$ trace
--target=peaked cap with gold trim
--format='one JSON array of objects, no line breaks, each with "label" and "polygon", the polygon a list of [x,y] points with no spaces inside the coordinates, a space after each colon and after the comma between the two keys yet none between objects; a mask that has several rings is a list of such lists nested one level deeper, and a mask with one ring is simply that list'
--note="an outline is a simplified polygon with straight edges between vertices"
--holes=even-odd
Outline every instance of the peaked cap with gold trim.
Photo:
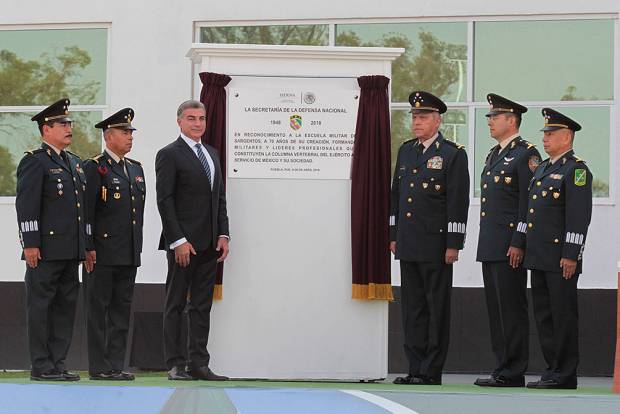
[{"label": "peaked cap with gold trim", "polygon": [[95,127],[104,130],[111,128],[115,128],[125,130],[137,130],[132,126],[131,122],[134,118],[134,112],[132,108],[124,108],[105,119],[96,124]]},{"label": "peaked cap with gold trim", "polygon": [[70,100],[67,98],[63,98],[44,109],[40,112],[32,117],[30,121],[36,121],[39,125],[44,124],[51,122],[73,122],[69,117],[69,110]]}]

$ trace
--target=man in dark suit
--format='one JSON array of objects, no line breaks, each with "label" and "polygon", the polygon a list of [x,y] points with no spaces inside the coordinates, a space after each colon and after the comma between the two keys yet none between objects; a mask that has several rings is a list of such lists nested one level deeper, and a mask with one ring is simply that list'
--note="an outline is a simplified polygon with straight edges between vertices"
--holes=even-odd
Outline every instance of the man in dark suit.
[{"label": "man in dark suit", "polygon": [[86,259],[91,262],[92,272],[82,275],[86,289],[89,372],[90,380],[133,380],[135,375],[123,371],[135,279],[142,249],[143,216],[146,188],[141,163],[126,157],[132,147],[134,128],[131,123],[135,112],[130,108],[125,108],[96,124],[96,128],[102,129],[106,147],[103,153],[85,162],[84,167],[89,185],[87,193],[88,218],[92,226],[92,235],[95,249]]},{"label": "man in dark suit", "polygon": [[540,380],[528,383],[527,388],[544,389],[575,389],[577,385],[577,368],[579,359],[578,342],[578,309],[577,284],[582,268],[582,256],[592,212],[592,175],[584,161],[575,155],[572,149],[575,133],[582,128],[578,123],[557,111],[545,107],[542,111],[545,122],[543,142],[545,152],[551,157],[539,165],[530,184],[526,237],[527,246],[524,266],[531,271],[531,283],[534,314],[541,346],[547,367]]},{"label": "man in dark suit", "polygon": [[439,131],[441,116],[447,109],[445,103],[431,93],[416,90],[408,97],[412,108],[412,127],[416,139],[405,142],[399,149],[391,192],[390,249],[400,261],[403,323],[405,336],[405,353],[409,362],[408,376],[395,378],[395,384],[432,385],[441,384],[443,367],[447,354],[449,340],[451,292],[454,262],[458,260],[459,250],[463,249],[469,203],[469,177],[466,153],[463,146],[445,139]]},{"label": "man in dark suit", "polygon": [[65,149],[72,143],[72,121],[69,117],[69,99],[61,99],[34,116],[32,120],[37,122],[43,142],[40,148],[27,152],[17,169],[16,207],[20,238],[23,249],[22,257],[27,265],[25,277],[29,344],[32,380],[59,381],[78,381],[80,375],[67,371],[65,361],[72,337],[76,304],[79,290],[78,264],[85,259],[87,249],[92,249],[86,234],[88,227],[85,218],[85,203],[84,196],[87,184],[80,158]]},{"label": "man in dark suit", "polygon": [[[165,358],[168,368],[168,378],[172,380],[225,380],[229,378],[214,374],[209,367],[210,357],[207,346],[210,324],[210,317],[216,274],[216,263],[225,261],[229,248],[229,229],[222,175],[218,155],[214,148],[200,143],[206,128],[206,114],[204,106],[200,102],[191,100],[180,104],[177,113],[177,122],[181,131],[177,140],[161,149],[156,155],[156,182],[157,202],[163,227],[159,248],[167,251],[168,268],[164,314],[164,346]],[[188,336],[187,359],[182,344],[181,330],[183,313],[188,306]]]},{"label": "man in dark suit", "polygon": [[495,369],[489,378],[478,378],[474,383],[479,386],[500,387],[525,387],[524,375],[528,365],[529,353],[529,320],[527,300],[527,271],[522,265],[525,246],[525,227],[528,199],[528,186],[534,171],[540,162],[540,155],[534,146],[520,137],[519,130],[522,115],[528,108],[496,94],[488,94],[487,99],[491,107],[487,117],[491,137],[499,143],[489,151],[481,177],[481,211],[477,258],[482,264],[483,277],[490,328],[492,349],[496,360]]}]

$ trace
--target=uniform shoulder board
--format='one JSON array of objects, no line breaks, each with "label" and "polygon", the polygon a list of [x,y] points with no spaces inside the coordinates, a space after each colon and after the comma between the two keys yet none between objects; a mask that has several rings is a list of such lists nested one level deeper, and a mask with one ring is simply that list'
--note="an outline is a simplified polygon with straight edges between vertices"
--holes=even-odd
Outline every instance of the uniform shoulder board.
[{"label": "uniform shoulder board", "polygon": [[76,154],[71,152],[72,151],[66,150],[67,153],[76,158],[79,160],[81,160],[81,157],[80,156]]},{"label": "uniform shoulder board", "polygon": [[458,149],[463,149],[466,147],[463,145],[458,143],[451,140],[447,139],[444,138],[444,142],[445,142],[451,145],[452,146],[456,147]]},{"label": "uniform shoulder board", "polygon": [[103,157],[103,154],[100,154],[94,157],[93,157],[89,159],[97,164],[99,164],[99,159]]},{"label": "uniform shoulder board", "polygon": [[139,161],[125,157],[125,160],[131,163],[135,164],[139,166],[141,166],[141,163]]},{"label": "uniform shoulder board", "polygon": [[25,154],[32,155],[43,152],[45,152],[45,149],[41,148],[34,148],[36,149],[29,150],[24,152]]},{"label": "uniform shoulder board", "polygon": [[518,141],[518,144],[525,146],[528,149],[535,148],[536,146],[528,141],[523,139],[522,139]]},{"label": "uniform shoulder board", "polygon": [[575,155],[573,155],[574,160],[578,163],[584,163],[585,165],[586,161]]}]

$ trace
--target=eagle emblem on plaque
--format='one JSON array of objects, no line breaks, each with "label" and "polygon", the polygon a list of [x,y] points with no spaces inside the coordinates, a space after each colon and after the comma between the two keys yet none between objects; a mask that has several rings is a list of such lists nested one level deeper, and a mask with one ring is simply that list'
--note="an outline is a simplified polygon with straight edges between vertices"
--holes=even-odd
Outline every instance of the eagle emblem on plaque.
[{"label": "eagle emblem on plaque", "polygon": [[296,131],[302,128],[302,117],[299,115],[295,114],[290,116],[290,127],[294,130]]}]

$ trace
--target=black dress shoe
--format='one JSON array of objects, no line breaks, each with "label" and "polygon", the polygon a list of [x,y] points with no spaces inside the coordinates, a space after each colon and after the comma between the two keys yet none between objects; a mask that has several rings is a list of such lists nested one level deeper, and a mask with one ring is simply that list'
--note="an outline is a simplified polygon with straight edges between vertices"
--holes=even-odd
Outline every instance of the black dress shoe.
[{"label": "black dress shoe", "polygon": [[93,374],[91,374],[87,377],[92,381],[111,381],[117,379],[115,375],[111,372],[113,371],[109,371],[107,372],[97,372]]},{"label": "black dress shoe", "polygon": [[118,379],[118,380],[127,381],[131,381],[135,380],[135,375],[131,373],[122,371],[120,370],[113,370],[112,373],[119,378]]},{"label": "black dress shoe", "polygon": [[186,381],[192,381],[196,379],[186,371],[185,366],[176,366],[169,370],[167,375],[169,380]]},{"label": "black dress shoe", "polygon": [[64,381],[79,381],[81,378],[79,374],[78,373],[74,373],[64,370],[66,371],[62,371],[61,375],[62,375]]},{"label": "black dress shoe", "polygon": [[200,380],[213,381],[226,381],[230,379],[225,376],[218,375],[212,372],[208,366],[204,366],[200,367],[191,369],[190,374],[195,378]]},{"label": "black dress shoe", "polygon": [[442,385],[442,383],[441,379],[434,378],[426,376],[420,376],[420,378],[422,381],[422,385]]},{"label": "black dress shoe", "polygon": [[414,376],[410,375],[405,376],[407,377],[396,377],[393,382],[394,384],[401,385],[408,385],[414,378]]},{"label": "black dress shoe", "polygon": [[524,376],[517,379],[511,379],[498,375],[498,376],[487,378],[478,378],[474,383],[475,385],[483,387],[524,387],[525,383]]},{"label": "black dress shoe", "polygon": [[31,372],[30,379],[34,381],[65,381],[62,374],[56,370],[52,370],[44,373],[41,373]]},{"label": "black dress shoe", "polygon": [[533,382],[528,382],[527,388],[536,389],[577,389],[577,383],[576,378],[575,380],[571,380],[564,382],[559,382],[555,380],[541,380]]}]

